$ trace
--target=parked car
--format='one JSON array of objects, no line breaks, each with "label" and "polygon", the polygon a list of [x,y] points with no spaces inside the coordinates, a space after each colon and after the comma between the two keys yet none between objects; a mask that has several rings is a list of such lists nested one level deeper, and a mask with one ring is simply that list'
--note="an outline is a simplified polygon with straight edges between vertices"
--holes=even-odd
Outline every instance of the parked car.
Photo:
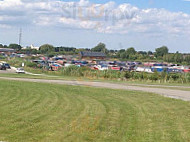
[{"label": "parked car", "polygon": [[23,68],[17,68],[16,71],[16,73],[23,73],[24,75],[25,72]]},{"label": "parked car", "polygon": [[6,67],[2,64],[0,64],[0,70],[6,70]]},{"label": "parked car", "polygon": [[95,65],[93,69],[98,70],[104,71],[102,70],[108,70],[108,66],[106,65]]},{"label": "parked car", "polygon": [[11,69],[10,65],[6,63],[2,64],[7,68],[5,69]]}]

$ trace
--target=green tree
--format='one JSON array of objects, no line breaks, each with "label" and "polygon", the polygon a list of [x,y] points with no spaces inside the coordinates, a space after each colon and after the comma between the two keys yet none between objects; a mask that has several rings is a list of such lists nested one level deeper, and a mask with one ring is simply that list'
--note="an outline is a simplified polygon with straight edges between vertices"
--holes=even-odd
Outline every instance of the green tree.
[{"label": "green tree", "polygon": [[147,54],[149,55],[153,55],[153,52],[152,51],[148,51]]},{"label": "green tree", "polygon": [[174,56],[174,59],[176,63],[181,63],[183,60],[183,55],[178,52],[176,52]]},{"label": "green tree", "polygon": [[99,43],[98,45],[91,49],[91,51],[96,52],[102,52],[107,54],[108,52],[108,51],[105,44],[103,43]]},{"label": "green tree", "polygon": [[132,47],[130,49],[129,47],[126,51],[126,54],[129,55],[135,55],[136,54],[136,50]]},{"label": "green tree", "polygon": [[156,57],[163,57],[166,53],[167,55],[169,51],[168,47],[164,46],[161,47],[156,49],[156,54],[155,52]]},{"label": "green tree", "polygon": [[170,54],[166,54],[163,56],[163,60],[167,62],[175,62],[174,58],[175,54],[168,53]]},{"label": "green tree", "polygon": [[0,43],[0,48],[4,48],[5,47],[1,44]]},{"label": "green tree", "polygon": [[41,46],[40,47],[39,49],[42,54],[47,54],[53,52],[55,52],[55,49],[53,45],[47,44],[45,44]]},{"label": "green tree", "polygon": [[132,47],[130,48],[128,48],[125,53],[126,53],[126,58],[131,60],[135,60],[136,58],[136,53],[137,53],[135,49]]},{"label": "green tree", "polygon": [[118,51],[116,55],[117,58],[123,58],[124,57],[125,59],[125,49],[122,49]]},{"label": "green tree", "polygon": [[21,50],[22,47],[20,45],[16,44],[11,44],[7,47],[10,48],[17,50]]},{"label": "green tree", "polygon": [[8,48],[8,46],[6,45],[4,45],[4,48]]},{"label": "green tree", "polygon": [[186,63],[189,65],[190,65],[190,55],[187,55],[185,58]]}]

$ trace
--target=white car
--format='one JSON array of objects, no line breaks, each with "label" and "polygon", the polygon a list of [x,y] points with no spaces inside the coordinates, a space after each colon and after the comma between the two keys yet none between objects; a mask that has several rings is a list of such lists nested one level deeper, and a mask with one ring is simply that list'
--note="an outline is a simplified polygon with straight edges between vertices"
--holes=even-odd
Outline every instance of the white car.
[{"label": "white car", "polygon": [[16,73],[21,73],[25,74],[25,72],[23,68],[17,68],[16,71]]},{"label": "white car", "polygon": [[101,71],[108,70],[108,66],[106,65],[95,65],[94,68]]},{"label": "white car", "polygon": [[137,67],[136,70],[138,72],[142,72],[153,73],[151,69],[152,68],[146,67]]}]

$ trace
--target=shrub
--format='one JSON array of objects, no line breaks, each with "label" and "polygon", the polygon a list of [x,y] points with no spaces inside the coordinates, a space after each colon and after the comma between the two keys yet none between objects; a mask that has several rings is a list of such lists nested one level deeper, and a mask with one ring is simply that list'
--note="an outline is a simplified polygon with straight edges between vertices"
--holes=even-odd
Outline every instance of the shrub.
[{"label": "shrub", "polygon": [[179,75],[180,74],[172,74],[171,77],[174,81],[178,80],[180,78]]},{"label": "shrub", "polygon": [[31,62],[27,62],[25,63],[27,67],[34,67],[32,68],[37,67],[37,64],[32,62]]},{"label": "shrub", "polygon": [[186,76],[187,83],[188,82],[190,82],[190,74],[189,72]]},{"label": "shrub", "polygon": [[130,79],[131,77],[131,73],[127,71],[128,72],[125,72],[124,76],[126,79]]},{"label": "shrub", "polygon": [[159,75],[158,72],[154,72],[152,75],[151,73],[150,80],[155,81],[157,81],[159,79]]}]

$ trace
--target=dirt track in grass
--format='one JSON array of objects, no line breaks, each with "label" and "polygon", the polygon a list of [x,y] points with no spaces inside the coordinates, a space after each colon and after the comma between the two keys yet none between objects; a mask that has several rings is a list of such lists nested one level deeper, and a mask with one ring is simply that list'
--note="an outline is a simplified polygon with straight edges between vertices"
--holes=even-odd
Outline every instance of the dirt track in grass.
[{"label": "dirt track in grass", "polygon": [[165,88],[158,88],[151,86],[153,87],[146,86],[140,87],[142,86],[137,86],[122,84],[109,83],[101,82],[93,82],[78,80],[80,81],[71,81],[59,80],[55,80],[37,79],[19,78],[18,78],[0,77],[0,79],[13,80],[19,81],[36,82],[44,83],[61,84],[72,85],[79,86],[83,86],[98,87],[103,88],[118,89],[129,90],[140,91],[154,93],[168,97],[172,98],[179,99],[186,101],[190,101],[190,91],[177,90]]}]

